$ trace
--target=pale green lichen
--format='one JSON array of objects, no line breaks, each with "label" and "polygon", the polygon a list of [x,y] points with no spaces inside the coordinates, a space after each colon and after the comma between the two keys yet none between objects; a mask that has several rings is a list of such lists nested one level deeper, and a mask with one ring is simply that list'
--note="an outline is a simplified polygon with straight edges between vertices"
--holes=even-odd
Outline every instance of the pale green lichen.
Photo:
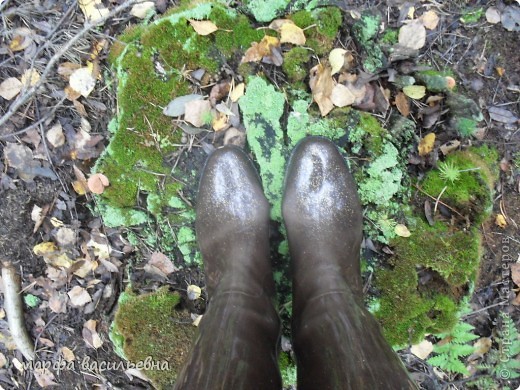
[{"label": "pale green lichen", "polygon": [[252,14],[257,21],[262,22],[269,22],[278,16],[280,16],[286,8],[289,3],[289,0],[247,0],[246,3],[247,8]]}]

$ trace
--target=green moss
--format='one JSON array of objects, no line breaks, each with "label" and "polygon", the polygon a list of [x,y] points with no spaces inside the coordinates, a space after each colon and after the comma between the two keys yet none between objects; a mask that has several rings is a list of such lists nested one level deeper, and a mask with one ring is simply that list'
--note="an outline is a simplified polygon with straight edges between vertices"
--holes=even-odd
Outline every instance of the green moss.
[{"label": "green moss", "polygon": [[311,26],[317,25],[306,30],[305,34],[307,38],[306,46],[312,49],[318,55],[323,55],[328,54],[333,47],[334,41],[342,24],[342,18],[341,11],[335,7],[329,7],[325,8],[319,8],[312,12],[308,11],[300,11],[288,16],[298,27],[305,29]]},{"label": "green moss", "polygon": [[440,170],[433,170],[428,172],[422,184],[421,184],[424,191],[435,197],[439,196],[445,187],[446,187],[440,199],[464,215],[468,215],[472,221],[481,222],[488,216],[491,211],[492,205],[492,192],[496,178],[497,180],[496,163],[497,154],[495,150],[487,148],[471,148],[465,151],[459,151],[451,154],[446,158],[445,163],[451,165],[460,172],[459,178],[453,183],[443,177]]},{"label": "green moss", "polygon": [[288,77],[291,82],[295,82],[300,81],[306,78],[308,74],[308,69],[306,65],[310,58],[310,54],[308,50],[304,48],[300,47],[296,47],[287,52],[284,56],[284,60],[282,68]]},{"label": "green moss", "polygon": [[328,7],[324,8],[320,8],[313,11],[313,15],[316,20],[318,25],[317,28],[318,33],[330,39],[335,39],[342,24],[342,15],[340,10],[336,7]]},{"label": "green moss", "polygon": [[477,122],[473,119],[461,117],[455,117],[450,120],[451,127],[462,137],[468,138],[474,135],[477,130]]},{"label": "green moss", "polygon": [[398,41],[398,30],[396,29],[388,28],[382,36],[379,42],[389,45],[393,45],[397,43]]},{"label": "green moss", "polygon": [[[122,293],[111,329],[110,337],[114,344],[118,346],[118,350],[128,360],[133,363],[144,362],[149,359],[162,365],[162,369],[150,370],[143,370],[155,386],[160,389],[171,388],[190,348],[196,329],[192,324],[188,312],[179,311],[177,307],[180,301],[180,295],[176,293],[170,293],[166,286],[153,293],[137,296],[129,292]],[[169,366],[165,370],[165,364]]]},{"label": "green moss", "polygon": [[[409,238],[396,238],[393,242],[395,255],[391,259],[392,269],[376,270],[376,285],[381,291],[380,305],[375,314],[382,324],[387,340],[394,345],[418,342],[423,339],[425,333],[434,333],[448,330],[456,323],[458,306],[461,297],[460,292],[474,280],[478,269],[480,254],[480,233],[474,228],[467,231],[453,231],[447,226],[439,222],[433,227],[421,220],[417,221]],[[417,270],[430,274],[430,279],[420,283]]]},{"label": "green moss", "polygon": [[484,13],[484,9],[482,7],[478,7],[480,8],[465,11],[463,15],[459,18],[464,24],[477,23],[480,19]]},{"label": "green moss", "polygon": [[285,388],[295,387],[297,378],[296,364],[291,357],[288,352],[281,352],[278,359],[279,367],[281,373],[283,385],[284,389]]}]

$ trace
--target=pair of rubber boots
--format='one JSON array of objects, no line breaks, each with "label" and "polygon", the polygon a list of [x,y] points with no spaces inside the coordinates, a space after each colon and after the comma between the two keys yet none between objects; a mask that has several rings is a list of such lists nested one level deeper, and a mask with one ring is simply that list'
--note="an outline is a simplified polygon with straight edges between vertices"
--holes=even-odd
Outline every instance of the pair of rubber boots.
[{"label": "pair of rubber boots", "polygon": [[[323,138],[309,137],[301,141],[292,153],[286,173],[282,210],[290,247],[293,284],[293,341],[297,364],[297,389],[406,389],[415,388],[399,358],[384,340],[377,322],[363,306],[359,255],[362,236],[362,214],[354,180],[335,144]],[[199,333],[174,388],[191,390],[208,389],[282,389],[277,359],[280,325],[278,315],[273,304],[274,286],[269,251],[269,207],[253,164],[242,150],[234,147],[225,147],[215,151],[208,159],[201,178],[197,202],[196,232],[204,262],[209,303],[199,327]]]}]

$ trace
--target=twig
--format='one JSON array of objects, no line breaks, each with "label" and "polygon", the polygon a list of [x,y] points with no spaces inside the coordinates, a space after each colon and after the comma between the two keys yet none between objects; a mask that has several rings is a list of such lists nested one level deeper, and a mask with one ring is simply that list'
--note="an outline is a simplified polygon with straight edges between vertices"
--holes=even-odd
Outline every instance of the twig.
[{"label": "twig", "polygon": [[[462,218],[466,218],[464,216],[452,207],[443,202],[439,200],[438,202],[449,209],[454,212]],[[418,189],[420,192],[429,197],[432,199],[437,201],[437,198],[436,198],[431,195],[427,193],[417,185],[414,185],[414,187]]]},{"label": "twig", "polygon": [[442,190],[438,197],[437,198],[434,206],[434,210],[433,214],[435,215],[435,214],[437,210],[438,205],[440,201],[440,199],[447,188],[447,186],[445,186]]},{"label": "twig", "polygon": [[20,278],[11,262],[6,260],[2,259],[2,279],[4,287],[4,308],[7,316],[10,333],[18,349],[27,360],[34,360],[36,356],[33,342],[28,333],[25,325],[22,301],[20,293]]},{"label": "twig", "polygon": [[14,115],[22,105],[24,105],[37,91],[45,82],[49,73],[59,59],[81,38],[88,32],[94,28],[100,25],[117,14],[135,4],[141,2],[141,0],[127,0],[122,4],[114,8],[110,13],[93,23],[86,23],[84,27],[73,37],[58,51],[50,58],[37,83],[29,88],[14,101],[9,107],[7,111],[0,119],[0,126],[4,125],[10,117]]}]

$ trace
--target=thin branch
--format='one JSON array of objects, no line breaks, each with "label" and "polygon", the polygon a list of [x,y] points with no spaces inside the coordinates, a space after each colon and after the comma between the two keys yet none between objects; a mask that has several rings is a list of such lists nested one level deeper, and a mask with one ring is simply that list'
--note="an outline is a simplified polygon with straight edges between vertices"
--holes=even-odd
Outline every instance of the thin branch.
[{"label": "thin branch", "polygon": [[141,2],[143,0],[127,0],[122,4],[114,8],[110,13],[93,23],[88,23],[73,37],[57,52],[50,58],[37,83],[29,88],[12,103],[7,111],[0,119],[0,126],[4,125],[10,117],[14,115],[18,110],[22,106],[31,98],[44,83],[48,75],[58,60],[77,43],[77,41],[94,28],[102,24],[122,11],[137,3]]}]

